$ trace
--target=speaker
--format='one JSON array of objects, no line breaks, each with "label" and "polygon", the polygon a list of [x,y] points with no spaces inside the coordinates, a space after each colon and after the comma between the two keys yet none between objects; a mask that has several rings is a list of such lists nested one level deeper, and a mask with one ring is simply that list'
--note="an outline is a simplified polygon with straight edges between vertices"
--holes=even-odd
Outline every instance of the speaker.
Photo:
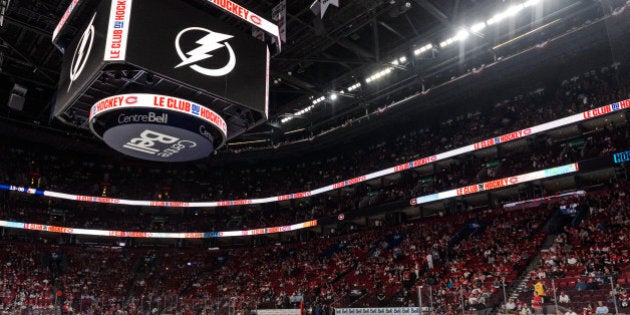
[{"label": "speaker", "polygon": [[28,90],[27,88],[20,85],[16,83],[13,88],[8,102],[8,107],[13,110],[18,111],[22,111],[24,106],[25,98],[25,96]]}]

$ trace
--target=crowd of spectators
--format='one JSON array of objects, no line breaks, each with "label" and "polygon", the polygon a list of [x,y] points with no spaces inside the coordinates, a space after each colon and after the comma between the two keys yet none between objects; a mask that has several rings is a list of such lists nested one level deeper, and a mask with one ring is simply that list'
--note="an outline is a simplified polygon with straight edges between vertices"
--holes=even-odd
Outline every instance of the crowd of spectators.
[{"label": "crowd of spectators", "polygon": [[[569,201],[565,208],[573,210],[565,212],[565,218],[549,247],[541,250],[539,267],[532,269],[528,276],[532,283],[544,283],[546,297],[555,297],[557,301],[547,300],[548,305],[555,301],[560,306],[585,314],[596,313],[598,308],[612,310],[617,309],[622,312],[628,308],[628,288],[630,273],[629,247],[627,241],[630,225],[628,202],[628,184],[618,184],[610,189],[589,194],[589,197],[581,202]],[[531,293],[526,291],[521,294],[520,304],[518,300],[514,311],[528,307],[527,302]]]},{"label": "crowd of spectators", "polygon": [[[567,80],[554,89],[535,90],[498,103],[486,112],[479,111],[453,117],[432,127],[412,128],[390,139],[384,139],[369,146],[295,162],[267,164],[263,163],[252,168],[231,166],[218,169],[204,169],[202,164],[179,166],[143,166],[129,162],[114,163],[87,157],[78,158],[61,152],[48,152],[1,145],[0,179],[6,183],[87,195],[156,200],[225,200],[276,195],[312,189],[397,164],[458,147],[491,137],[630,97],[625,75],[620,75],[624,68],[616,64]],[[376,184],[359,184],[352,188],[280,204],[234,207],[227,209],[188,209],[158,212],[133,207],[97,205],[56,200],[26,198],[14,194],[2,199],[3,219],[67,226],[81,226],[87,228],[157,231],[209,231],[254,228],[290,224],[356,210],[377,204],[406,200],[413,197],[465,186],[470,184],[578,161],[628,148],[629,130],[627,124],[610,124],[603,127],[579,133],[567,138],[540,137],[518,150],[505,150],[483,158],[472,155],[442,163],[426,175],[408,171],[396,179],[384,179]],[[210,179],[206,175],[209,171],[214,175]]]},{"label": "crowd of spectators", "polygon": [[[502,297],[501,288],[518,280],[533,257],[537,256],[548,236],[545,226],[556,208],[547,205],[525,210],[489,209],[452,214],[395,225],[375,225],[340,236],[323,235],[320,239],[237,249],[140,248],[66,245],[4,240],[0,252],[0,310],[12,314],[34,310],[51,310],[57,304],[65,313],[130,314],[174,310],[185,314],[219,312],[223,308],[244,309],[297,307],[302,300],[315,307],[415,306],[418,287],[425,302],[444,314],[494,307]],[[23,147],[7,142],[0,146],[0,182],[78,194],[123,198],[166,200],[226,200],[272,196],[314,189],[329,184],[611,103],[630,98],[627,70],[616,63],[539,90],[524,93],[485,109],[459,115],[429,126],[404,128],[395,136],[298,161],[265,161],[253,167],[230,165],[216,169],[200,163],[177,166],[141,165],[125,160],[110,162],[101,158]],[[142,208],[72,202],[0,191],[0,219],[86,228],[139,231],[201,231],[234,230],[289,224],[337,214],[502,177],[564,164],[628,149],[629,130],[626,124],[608,124],[601,128],[578,133],[568,139],[542,135],[522,149],[501,151],[482,158],[472,155],[438,165],[426,177],[409,171],[394,179],[382,179],[378,185],[359,184],[353,187],[295,201],[223,209],[163,209],[155,211]],[[627,186],[621,185],[617,191],[596,193],[578,202],[585,207],[555,238],[555,244],[540,254],[542,265],[531,274],[532,279],[554,279],[567,296],[559,303],[586,308],[581,290],[589,290],[607,306],[628,304],[627,284],[629,222]],[[515,310],[529,308],[525,303],[511,301]],[[603,288],[608,278],[619,286],[609,290]]]},{"label": "crowd of spectators", "polygon": [[[73,311],[94,314],[117,314],[118,309],[132,315],[148,308],[174,308],[191,311],[219,307],[215,302],[227,297],[239,303],[235,307],[242,309],[296,307],[300,300],[336,307],[351,305],[370,306],[399,302],[403,305],[413,304],[412,292],[417,283],[435,287],[435,305],[441,304],[442,290],[465,288],[473,296],[485,291],[490,297],[496,289],[491,289],[494,277],[506,277],[510,282],[525,256],[508,252],[516,248],[529,253],[529,247],[502,243],[513,236],[508,234],[488,247],[496,258],[494,267],[481,262],[471,265],[478,242],[501,232],[530,230],[536,233],[540,224],[529,215],[521,217],[516,213],[506,213],[502,210],[489,210],[480,214],[476,213],[411,222],[396,226],[376,228],[336,237],[291,244],[279,244],[261,247],[214,251],[194,249],[156,249],[118,248],[9,242],[5,248],[10,257],[3,258],[3,283],[12,285],[4,291],[3,308],[8,311],[24,309],[48,309],[57,301]],[[499,216],[510,216],[508,221],[500,223]],[[548,211],[542,211],[538,218],[542,221]],[[525,241],[533,246],[538,242],[534,239]],[[455,279],[455,283],[448,283],[448,279]]]},{"label": "crowd of spectators", "polygon": [[[543,204],[537,207],[518,210],[492,209],[471,211],[460,214],[407,222],[400,225],[374,227],[344,235],[301,242],[211,251],[206,248],[145,248],[63,245],[41,242],[4,241],[1,256],[1,309],[9,313],[52,310],[55,303],[69,314],[140,314],[156,311],[190,314],[266,308],[297,308],[303,300],[306,306],[323,308],[391,306],[417,306],[417,288],[421,286],[424,305],[431,306],[444,315],[495,307],[503,300],[502,287],[509,287],[527,272],[526,266],[537,256],[544,264],[530,272],[532,276],[547,282],[547,291],[551,288],[549,280],[554,277],[555,287],[566,292],[560,295],[558,302],[574,310],[600,299],[610,309],[614,298],[622,309],[628,300],[626,279],[630,278],[627,241],[627,186],[622,186],[617,193],[592,193],[578,202],[589,213],[584,219],[564,227],[557,236],[548,235],[548,223],[560,210],[557,204]],[[579,293],[576,277],[597,281],[597,287],[588,287],[590,299]],[[612,291],[607,288],[607,269],[617,287]],[[541,251],[545,239],[556,240],[550,249]],[[519,300],[510,302],[515,309],[529,306]]]}]

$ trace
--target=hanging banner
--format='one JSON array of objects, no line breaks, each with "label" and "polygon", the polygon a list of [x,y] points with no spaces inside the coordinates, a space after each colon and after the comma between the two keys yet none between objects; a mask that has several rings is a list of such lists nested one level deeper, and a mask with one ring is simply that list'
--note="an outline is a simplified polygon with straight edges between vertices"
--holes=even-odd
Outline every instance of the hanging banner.
[{"label": "hanging banner", "polygon": [[265,32],[262,30],[255,27],[252,27],[252,36],[257,39],[263,42],[265,41]]},{"label": "hanging banner", "polygon": [[286,0],[281,0],[272,10],[272,18],[277,24],[279,31],[279,37],[282,42],[286,43],[286,30],[287,32],[286,25]]},{"label": "hanging banner", "polygon": [[339,7],[339,0],[316,0],[311,4],[310,9],[314,14],[320,16],[322,19],[324,15],[330,5],[334,6]]}]

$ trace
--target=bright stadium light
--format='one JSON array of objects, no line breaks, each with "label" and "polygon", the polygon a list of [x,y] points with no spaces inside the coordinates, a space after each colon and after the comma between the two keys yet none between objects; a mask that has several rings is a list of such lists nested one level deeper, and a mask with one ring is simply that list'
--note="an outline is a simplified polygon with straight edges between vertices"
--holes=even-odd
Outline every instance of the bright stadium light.
[{"label": "bright stadium light", "polygon": [[415,50],[414,51],[414,55],[417,55],[415,56],[422,54],[422,53],[427,51],[433,48],[433,45],[431,44],[427,44]]},{"label": "bright stadium light", "polygon": [[9,3],[10,5],[10,0],[0,0],[0,27],[2,27],[4,23],[4,18],[6,13],[8,9]]},{"label": "bright stadium light", "polygon": [[509,16],[508,15],[506,12],[501,12],[496,14],[487,21],[487,25],[492,25],[498,23],[502,21]]},{"label": "bright stadium light", "polygon": [[395,65],[399,65],[407,62],[407,58],[406,56],[402,56],[398,58],[393,60],[391,63],[391,64]]},{"label": "bright stadium light", "polygon": [[356,83],[348,87],[347,90],[349,92],[351,92],[361,87],[361,83],[357,82],[359,83]]},{"label": "bright stadium light", "polygon": [[465,40],[470,36],[470,34],[467,30],[463,29],[456,34],[455,39],[456,40],[464,41]]},{"label": "bright stadium light", "polygon": [[523,4],[518,4],[520,5],[513,5],[508,8],[505,12],[505,15],[509,17],[515,16],[517,14],[524,8]]},{"label": "bright stadium light", "polygon": [[443,41],[439,44],[440,48],[443,48],[451,44],[455,41],[455,38],[453,37],[451,38],[449,38]]},{"label": "bright stadium light", "polygon": [[486,21],[487,26],[488,25],[492,25],[501,21],[504,18],[499,14],[495,14],[495,15]]},{"label": "bright stadium light", "polygon": [[381,78],[382,77],[391,73],[393,68],[391,67],[389,67],[382,70],[373,74],[367,78],[366,77],[366,82],[368,83],[372,83],[371,82]]},{"label": "bright stadium light", "polygon": [[524,9],[535,5],[541,2],[543,0],[529,0],[517,5],[512,5],[502,12],[496,14],[486,21],[486,25],[492,25],[500,22],[509,17],[512,17],[516,15]]},{"label": "bright stadium light", "polygon": [[528,7],[533,6],[538,4],[541,0],[529,0],[524,3],[523,4],[524,7]]},{"label": "bright stadium light", "polygon": [[461,29],[456,35],[443,41],[439,44],[440,48],[443,48],[457,41],[463,41],[467,39],[470,35],[470,34],[467,30],[463,29]]},{"label": "bright stadium light", "polygon": [[330,100],[334,101],[335,100],[336,100],[338,96],[336,92],[332,92],[330,95]]},{"label": "bright stadium light", "polygon": [[470,30],[474,33],[480,32],[482,30],[487,26],[485,22],[480,22],[471,26]]}]

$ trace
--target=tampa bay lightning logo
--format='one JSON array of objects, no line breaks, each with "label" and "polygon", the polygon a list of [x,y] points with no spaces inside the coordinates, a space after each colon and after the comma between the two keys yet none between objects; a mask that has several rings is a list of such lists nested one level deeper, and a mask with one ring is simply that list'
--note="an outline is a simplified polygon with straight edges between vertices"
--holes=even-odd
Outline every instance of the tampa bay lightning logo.
[{"label": "tampa bay lightning logo", "polygon": [[89,24],[83,33],[75,50],[70,67],[70,75],[69,73],[70,83],[68,89],[69,91],[73,82],[80,76],[84,69],[86,65],[93,46],[95,33],[94,22],[96,16],[96,12],[92,18]]},{"label": "tampa bay lightning logo", "polygon": [[[175,40],[175,47],[178,55],[182,62],[175,66],[176,68],[188,66],[193,70],[203,75],[215,77],[224,76],[228,74],[235,68],[236,62],[236,57],[233,49],[226,41],[234,36],[216,32],[200,27],[189,27],[179,32]],[[214,56],[208,53],[224,47],[228,52],[229,58],[227,62],[224,66],[215,69],[202,67],[197,63]],[[195,42],[199,46],[187,52],[183,52],[181,45],[182,36],[189,32],[195,32],[205,34]]]}]

